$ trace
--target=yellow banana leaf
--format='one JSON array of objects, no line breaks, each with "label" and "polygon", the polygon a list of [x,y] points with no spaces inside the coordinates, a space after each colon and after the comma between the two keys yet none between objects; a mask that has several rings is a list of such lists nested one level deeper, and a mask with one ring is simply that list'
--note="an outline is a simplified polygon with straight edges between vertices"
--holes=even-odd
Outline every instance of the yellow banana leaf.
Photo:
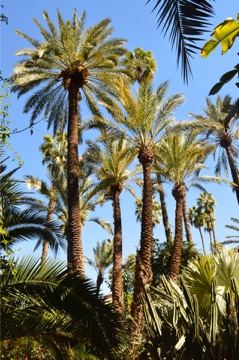
[{"label": "yellow banana leaf", "polygon": [[239,36],[239,14],[238,14],[237,18],[237,22],[235,19],[231,18],[226,19],[226,20],[217,26],[212,34],[213,38],[207,41],[204,45],[201,51],[201,57],[206,58],[220,43],[222,47],[222,55],[226,53],[232,46],[237,36]]}]

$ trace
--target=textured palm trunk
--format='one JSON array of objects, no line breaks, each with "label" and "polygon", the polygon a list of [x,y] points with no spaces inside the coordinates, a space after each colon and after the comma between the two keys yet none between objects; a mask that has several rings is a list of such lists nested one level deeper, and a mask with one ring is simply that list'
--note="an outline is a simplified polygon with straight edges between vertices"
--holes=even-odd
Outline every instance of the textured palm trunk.
[{"label": "textured palm trunk", "polygon": [[172,193],[176,201],[175,222],[175,235],[170,262],[170,265],[169,274],[172,279],[177,280],[179,276],[180,272],[181,260],[182,255],[183,235],[183,207],[184,201],[186,194],[186,190],[184,185],[178,185],[180,186],[175,186],[172,191]]},{"label": "textured palm trunk", "polygon": [[206,252],[204,240],[202,233],[201,227],[198,228],[199,230],[200,235],[203,248],[203,252],[206,257]]},{"label": "textured palm trunk", "polygon": [[166,238],[168,243],[171,244],[172,244],[173,241],[171,227],[170,229],[170,224],[168,215],[166,202],[165,199],[165,195],[164,190],[162,185],[161,176],[160,174],[157,174],[158,188],[160,199],[162,215],[162,218],[164,226]]},{"label": "textured palm trunk", "polygon": [[140,248],[136,256],[135,282],[132,306],[131,312],[133,320],[132,329],[132,337],[133,339],[142,333],[143,319],[143,312],[141,300],[143,293],[144,286],[151,283],[152,277],[151,261],[152,239],[153,234],[152,227],[152,190],[151,169],[151,165],[153,161],[153,153],[150,147],[144,147],[139,153],[138,157],[143,169],[143,195],[142,202],[143,200],[142,216],[141,231]]},{"label": "textured palm trunk", "polygon": [[185,229],[186,235],[187,242],[192,244],[193,243],[191,231],[190,221],[189,219],[187,206],[186,195],[183,204],[183,216]]},{"label": "textured palm trunk", "polygon": [[96,284],[96,293],[97,297],[98,297],[100,290],[100,288],[104,280],[103,273],[102,275],[102,271],[101,269],[97,269],[99,270],[98,272]]},{"label": "textured palm trunk", "polygon": [[120,184],[112,187],[113,199],[114,234],[114,238],[113,261],[113,281],[112,288],[113,302],[118,312],[122,313],[123,307],[123,294],[122,271],[122,226],[121,217],[120,198],[120,194],[123,188]]},{"label": "textured palm trunk", "polygon": [[73,77],[72,77],[68,95],[69,103],[68,133],[68,144],[67,167],[67,185],[68,207],[69,216],[68,243],[68,251],[67,256],[69,269],[79,272],[81,276],[84,276],[84,271],[83,254],[81,234],[82,233],[81,226],[80,212],[79,195],[78,183],[79,175],[78,137],[79,125],[78,100],[78,95],[79,87],[76,80],[75,82]]},{"label": "textured palm trunk", "polygon": [[233,182],[238,186],[235,189],[238,204],[239,206],[239,179],[238,170],[232,155],[231,146],[230,146],[225,147],[225,148],[227,155],[230,168],[233,180]]},{"label": "textured palm trunk", "polygon": [[[49,247],[49,242],[45,240],[44,240],[42,248],[42,252],[41,263],[42,265],[45,264],[47,258]],[[55,204],[55,203],[56,202],[51,199],[48,204],[47,217],[47,223],[50,223],[52,219],[53,212]]]}]

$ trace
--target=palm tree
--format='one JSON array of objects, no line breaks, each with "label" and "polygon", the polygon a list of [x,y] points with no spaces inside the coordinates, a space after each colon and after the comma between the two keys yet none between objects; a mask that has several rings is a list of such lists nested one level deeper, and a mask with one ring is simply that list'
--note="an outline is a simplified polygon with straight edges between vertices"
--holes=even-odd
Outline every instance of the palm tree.
[{"label": "palm tree", "polygon": [[162,141],[158,148],[158,164],[161,164],[158,169],[161,174],[173,187],[172,194],[176,201],[175,224],[175,234],[173,247],[171,256],[170,275],[173,279],[177,279],[179,275],[180,269],[183,238],[183,209],[186,197],[186,191],[189,186],[195,186],[201,188],[198,176],[201,169],[205,168],[204,161],[211,151],[211,147],[203,145],[196,137],[195,133],[191,132],[186,135],[174,134],[169,136]]},{"label": "palm tree", "polygon": [[89,166],[91,166],[96,176],[98,183],[97,188],[106,196],[104,197],[112,200],[114,225],[113,256],[113,277],[112,284],[113,302],[117,309],[122,313],[123,303],[122,265],[122,222],[121,215],[120,196],[123,190],[126,189],[135,197],[135,194],[130,184],[138,170],[129,170],[129,167],[132,163],[135,157],[135,152],[122,135],[118,140],[112,140],[112,137],[106,136],[101,139],[103,148],[96,143],[88,142],[88,148],[86,151],[85,160]]},{"label": "palm tree", "polygon": [[117,66],[119,58],[125,53],[124,40],[120,39],[110,39],[114,29],[110,26],[110,20],[107,18],[85,30],[85,12],[78,20],[76,10],[74,10],[72,21],[65,21],[58,9],[58,28],[54,25],[46,11],[42,12],[48,27],[44,28],[35,18],[34,20],[44,40],[40,42],[25,34],[20,31],[15,32],[31,44],[32,48],[18,51],[17,55],[25,57],[15,66],[14,73],[11,78],[13,92],[17,92],[19,96],[40,87],[27,101],[24,108],[25,113],[32,111],[30,122],[32,125],[39,114],[45,109],[44,114],[48,122],[48,127],[53,126],[53,132],[63,129],[67,123],[68,144],[67,161],[67,196],[69,216],[68,259],[69,269],[78,270],[80,274],[84,275],[83,251],[80,239],[80,215],[78,181],[79,177],[78,170],[79,158],[78,154],[79,134],[81,130],[81,121],[79,111],[79,102],[84,97],[87,105],[93,114],[101,115],[96,101],[113,104],[112,96],[118,83],[119,76],[124,76]]},{"label": "palm tree", "polygon": [[95,248],[93,248],[94,258],[94,260],[90,259],[89,257],[85,256],[86,261],[85,262],[91,266],[97,271],[96,292],[97,296],[98,296],[100,292],[100,288],[104,280],[104,276],[105,272],[110,265],[112,265],[113,261],[113,242],[109,240],[103,240],[102,243],[97,242]]},{"label": "palm tree", "polygon": [[138,82],[136,83],[140,84],[144,82],[151,81],[157,68],[155,58],[154,60],[153,55],[151,51],[145,51],[138,47],[134,49],[134,52],[128,51],[130,52],[127,52],[122,62],[122,63],[126,68],[126,73],[128,73],[133,82]]},{"label": "palm tree", "polygon": [[215,222],[216,218],[214,216],[214,208],[216,205],[216,201],[212,194],[204,192],[203,193],[202,192],[197,200],[198,210],[198,211],[203,214],[205,215],[205,230],[209,232],[210,238],[211,239],[211,232],[213,235],[213,241],[211,240],[211,249],[213,252],[216,248],[216,243],[215,226]]},{"label": "palm tree", "polygon": [[[152,224],[153,228],[157,225],[161,224],[160,223],[161,212],[161,208],[160,204],[156,201],[155,196],[153,196],[152,205]],[[136,199],[136,209],[135,213],[136,217],[136,221],[142,222],[142,199]]]},{"label": "palm tree", "polygon": [[82,279],[75,273],[69,273],[66,268],[66,263],[48,258],[42,267],[40,260],[30,256],[15,260],[14,272],[9,268],[4,269],[1,275],[1,335],[3,339],[16,339],[29,336],[39,341],[50,350],[55,359],[71,359],[72,350],[77,350],[83,343],[91,353],[102,359],[122,359],[122,352],[126,336],[123,322],[110,306],[105,304],[102,296],[96,296],[96,289],[89,279]]},{"label": "palm tree", "polygon": [[[162,27],[162,31],[165,35],[169,33],[169,38],[173,48],[174,46],[177,51],[177,64],[182,63],[182,73],[184,81],[188,82],[189,75],[192,75],[190,63],[190,59],[200,48],[195,44],[196,40],[202,40],[201,36],[209,24],[208,18],[214,15],[214,10],[210,2],[205,0],[201,1],[189,0],[170,0],[166,1],[162,0],[157,0],[152,10],[156,12],[158,27]],[[152,0],[147,0],[147,4]]]},{"label": "palm tree", "polygon": [[133,331],[140,333],[143,319],[142,305],[140,299],[143,289],[143,284],[147,284],[151,282],[152,277],[151,262],[152,236],[152,198],[153,192],[152,188],[151,169],[154,158],[154,154],[155,148],[165,134],[166,127],[173,121],[172,114],[183,102],[184,100],[181,94],[172,95],[165,100],[165,95],[168,89],[168,82],[160,84],[156,90],[153,89],[153,81],[143,82],[139,88],[135,96],[131,90],[121,80],[119,100],[123,108],[110,109],[114,118],[115,122],[104,119],[94,119],[89,125],[110,128],[117,134],[125,133],[126,137],[131,144],[133,149],[137,149],[139,161],[142,167],[143,173],[143,192],[142,199],[143,203],[140,244],[136,260],[136,268],[134,297],[132,307],[132,315],[134,322],[132,329]]},{"label": "palm tree", "polygon": [[205,221],[205,214],[200,211],[199,210],[199,209],[194,206],[190,208],[189,207],[188,211],[190,223],[196,228],[200,230],[199,231],[202,243],[204,256],[205,254],[206,256],[206,252],[204,240],[201,228],[204,227]]},{"label": "palm tree", "polygon": [[232,105],[232,98],[228,95],[223,98],[218,96],[214,105],[209,98],[206,98],[207,107],[202,109],[207,116],[201,115],[189,114],[196,120],[196,124],[199,128],[201,133],[204,132],[206,140],[214,145],[214,155],[215,157],[218,149],[219,151],[218,158],[216,164],[215,173],[220,176],[222,168],[228,173],[228,163],[231,172],[238,203],[239,205],[239,178],[237,166],[235,159],[238,157],[238,145],[239,133],[236,124],[239,117],[239,114],[235,113],[235,105]]}]

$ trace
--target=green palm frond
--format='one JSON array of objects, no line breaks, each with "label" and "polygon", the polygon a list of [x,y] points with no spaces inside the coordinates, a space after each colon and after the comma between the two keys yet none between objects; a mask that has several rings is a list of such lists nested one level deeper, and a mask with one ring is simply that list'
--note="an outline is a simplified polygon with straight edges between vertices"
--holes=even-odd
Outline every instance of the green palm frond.
[{"label": "green palm frond", "polygon": [[42,267],[38,258],[25,257],[15,263],[14,272],[9,269],[4,270],[1,281],[2,335],[4,339],[15,338],[30,335],[35,338],[40,336],[47,341],[52,341],[58,350],[64,353],[66,346],[74,347],[81,342],[89,345],[94,353],[100,357],[106,357],[110,359],[117,358],[121,350],[125,337],[125,332],[117,314],[113,313],[112,309],[103,303],[102,298],[95,296],[95,288],[89,280],[81,279],[77,274],[67,274],[66,264],[48,259]]},{"label": "green palm frond", "polygon": [[[169,34],[169,38],[172,45],[177,50],[177,64],[182,63],[182,73],[184,81],[188,82],[189,78],[192,74],[190,63],[190,58],[201,48],[196,45],[196,41],[202,40],[201,36],[206,31],[208,25],[210,24],[208,20],[214,13],[213,8],[209,1],[193,0],[176,0],[178,1],[170,0],[168,1],[156,0],[153,9],[156,12],[158,27],[161,27],[164,36]],[[145,3],[148,3],[152,0],[149,0]]]}]

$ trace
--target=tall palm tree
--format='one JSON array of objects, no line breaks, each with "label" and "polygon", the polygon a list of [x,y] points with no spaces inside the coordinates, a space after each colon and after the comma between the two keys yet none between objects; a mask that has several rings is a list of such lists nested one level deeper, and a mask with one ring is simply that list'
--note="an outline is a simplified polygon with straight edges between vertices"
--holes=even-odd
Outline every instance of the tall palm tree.
[{"label": "tall palm tree", "polygon": [[130,170],[129,167],[135,158],[135,152],[122,135],[118,140],[114,140],[109,136],[103,137],[101,143],[102,147],[96,143],[88,142],[88,148],[86,151],[86,157],[85,161],[92,167],[97,178],[99,190],[105,194],[105,198],[112,200],[114,225],[113,254],[113,274],[112,284],[113,302],[117,309],[122,313],[123,303],[122,265],[122,248],[123,244],[122,237],[122,224],[120,198],[121,193],[125,189],[135,196],[133,189],[130,185],[130,182],[132,182],[137,171],[136,169]]},{"label": "tall palm tree", "polygon": [[[182,63],[182,73],[184,81],[188,82],[188,79],[192,74],[190,63],[190,58],[201,48],[196,45],[196,41],[202,40],[201,35],[202,37],[203,32],[207,31],[207,26],[210,24],[208,20],[214,14],[214,10],[210,1],[202,0],[156,0],[153,9],[156,13],[158,26],[162,28],[162,31],[166,36],[169,32],[169,38],[173,48],[175,46],[177,53],[177,64]],[[146,3],[147,4],[152,0],[147,0]]]},{"label": "tall palm tree", "polygon": [[228,170],[228,163],[233,181],[235,185],[235,191],[238,203],[239,205],[239,181],[238,168],[236,162],[236,158],[238,158],[238,146],[239,132],[236,126],[239,116],[235,111],[235,107],[232,103],[231,97],[227,95],[223,98],[218,96],[215,104],[208,98],[206,98],[207,107],[202,109],[206,115],[196,115],[190,112],[190,114],[196,121],[201,133],[205,134],[205,139],[213,144],[215,148],[214,153],[215,158],[218,150],[219,152],[215,170],[215,173],[220,176],[223,167],[227,174]]},{"label": "tall palm tree", "polygon": [[211,146],[204,146],[197,138],[195,133],[191,132],[184,136],[183,134],[174,134],[169,136],[162,141],[158,148],[158,157],[160,166],[159,166],[158,171],[173,187],[172,194],[176,201],[175,222],[175,234],[173,247],[171,256],[170,275],[172,278],[177,279],[180,271],[182,249],[183,235],[183,209],[186,197],[186,191],[189,186],[195,186],[201,188],[198,177],[200,170],[206,167],[204,161],[211,151]]},{"label": "tall palm tree", "polygon": [[137,255],[136,265],[135,284],[134,297],[132,307],[132,315],[134,322],[132,329],[133,331],[140,333],[143,319],[142,305],[140,299],[143,289],[143,285],[150,283],[152,278],[151,261],[152,237],[152,194],[153,196],[151,173],[152,164],[154,160],[154,154],[155,148],[165,134],[165,129],[173,120],[172,114],[184,101],[182,94],[173,95],[165,99],[165,96],[168,89],[168,81],[159,85],[155,91],[153,88],[153,81],[143,82],[136,93],[136,96],[121,80],[119,100],[123,108],[110,109],[114,118],[115,122],[104,119],[97,119],[97,125],[94,120],[91,126],[105,126],[112,129],[116,134],[125,133],[128,140],[134,149],[137,149],[139,161],[142,167],[143,173],[143,193],[142,198],[143,204],[141,230],[140,245]]},{"label": "tall palm tree", "polygon": [[124,76],[117,66],[119,58],[125,53],[124,40],[115,38],[110,39],[114,29],[110,26],[110,20],[107,18],[85,30],[85,13],[78,19],[75,9],[72,21],[65,21],[58,9],[58,28],[54,25],[46,11],[43,12],[47,27],[42,26],[35,18],[34,22],[38,27],[44,40],[40,42],[25,34],[20,31],[15,32],[31,44],[32,48],[24,49],[17,52],[17,56],[25,56],[15,67],[14,72],[11,78],[12,85],[12,91],[18,93],[18,97],[39,87],[35,94],[31,94],[24,107],[24,112],[32,111],[30,122],[32,125],[39,114],[45,109],[44,114],[48,122],[48,127],[53,126],[54,134],[58,129],[63,130],[67,122],[68,149],[67,156],[67,196],[69,216],[68,261],[69,267],[84,275],[83,251],[80,239],[80,215],[78,181],[79,176],[78,169],[78,154],[79,132],[81,132],[81,121],[79,111],[79,102],[84,96],[86,104],[93,113],[99,115],[98,101],[113,104],[112,96],[118,83],[119,76]]},{"label": "tall palm tree", "polygon": [[110,265],[112,265],[113,261],[113,242],[109,240],[103,240],[101,243],[97,242],[95,248],[93,248],[94,258],[94,260],[90,259],[89,257],[85,256],[86,261],[85,262],[94,268],[97,272],[96,291],[98,297],[100,290],[100,288],[104,280],[104,276],[105,272]]}]

